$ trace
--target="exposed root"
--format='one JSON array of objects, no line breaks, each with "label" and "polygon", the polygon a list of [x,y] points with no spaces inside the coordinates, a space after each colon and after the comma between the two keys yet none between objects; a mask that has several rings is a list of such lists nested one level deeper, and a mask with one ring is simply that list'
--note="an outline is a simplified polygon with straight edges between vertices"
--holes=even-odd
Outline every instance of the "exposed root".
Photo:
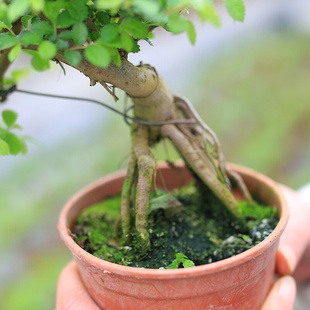
[{"label": "exposed root", "polygon": [[[218,177],[221,182],[226,183],[228,187],[231,187],[229,179],[235,182],[238,187],[241,191],[244,198],[250,203],[248,204],[253,204],[253,200],[248,190],[241,177],[237,173],[233,172],[227,167],[224,155],[221,149],[221,147],[218,139],[214,132],[204,123],[194,108],[190,101],[183,97],[179,96],[175,96],[174,99],[177,106],[182,112],[185,117],[189,118],[193,118],[197,121],[197,125],[192,126],[192,130],[196,135],[201,136],[203,141],[204,145],[203,149],[212,165],[216,171]],[[191,137],[191,141],[194,141],[193,137]]]},{"label": "exposed root", "polygon": [[131,235],[130,233],[133,222],[134,214],[133,202],[131,198],[132,188],[134,181],[135,174],[137,161],[135,156],[134,151],[132,151],[129,163],[128,162],[127,172],[122,189],[121,200],[122,227],[123,235],[127,243],[129,243],[131,239]]},{"label": "exposed root", "polygon": [[[147,229],[148,221],[149,196],[155,173],[155,165],[149,146],[149,140],[148,127],[140,124],[132,124],[132,141],[133,149],[127,172],[122,192],[122,224],[123,234],[127,243],[131,238],[131,229],[135,221],[136,235],[141,251],[147,251],[150,246],[149,234]],[[137,175],[137,183],[135,183],[135,178]],[[135,212],[135,218],[133,218],[133,212]],[[135,196],[134,202],[132,196]]]},{"label": "exposed root", "polygon": [[197,175],[201,179],[205,185],[207,185],[218,198],[227,208],[233,218],[240,219],[240,214],[238,206],[236,201],[231,192],[229,187],[221,182],[218,177],[214,170],[207,166],[206,162],[203,161],[192,145],[188,139],[176,126],[172,125],[163,125],[162,128],[162,134],[172,140],[172,141],[183,157],[186,162],[190,167]]},{"label": "exposed root", "polygon": [[234,181],[239,189],[240,189],[244,199],[251,205],[253,205],[253,199],[248,189],[243,180],[239,174],[228,169],[228,167],[227,166],[226,172],[230,179]]},{"label": "exposed root", "polygon": [[[228,178],[226,174],[225,162],[225,158],[223,152],[222,154],[220,143],[216,135],[208,125],[204,123],[197,112],[194,108],[190,101],[186,98],[181,96],[174,96],[175,103],[177,106],[184,114],[188,118],[194,118],[198,124],[192,129],[201,136],[205,145],[204,149],[215,169],[217,170],[218,176],[221,180],[229,185],[230,183]],[[217,163],[213,160],[216,159]]]},{"label": "exposed root", "polygon": [[[232,193],[230,180],[236,184],[242,192],[245,199],[252,203],[252,198],[241,177],[228,169],[218,139],[214,133],[201,119],[188,100],[177,95],[174,100],[173,112],[166,113],[171,116],[163,119],[172,123],[166,123],[160,127],[156,126],[156,141],[152,131],[155,126],[151,127],[137,123],[132,123],[131,131],[132,141],[132,150],[127,172],[122,192],[122,228],[125,241],[129,243],[135,230],[137,244],[142,253],[146,253],[150,247],[150,240],[148,230],[149,197],[156,172],[156,161],[149,147],[164,137],[169,138],[178,150],[188,166],[197,176],[214,194],[222,203],[226,208],[232,219],[242,221],[242,219],[237,202]],[[195,119],[196,124],[180,124],[177,120],[187,119]],[[161,108],[166,107],[164,105],[159,108],[157,115],[161,115]]]}]

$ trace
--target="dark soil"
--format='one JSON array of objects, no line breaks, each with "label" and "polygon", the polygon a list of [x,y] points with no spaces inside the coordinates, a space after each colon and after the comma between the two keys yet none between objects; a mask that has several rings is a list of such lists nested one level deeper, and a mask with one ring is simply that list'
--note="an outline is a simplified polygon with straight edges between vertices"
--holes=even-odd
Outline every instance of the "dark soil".
[{"label": "dark soil", "polygon": [[120,228],[120,197],[118,196],[108,199],[83,211],[77,220],[72,232],[72,236],[81,247],[90,253],[104,260],[123,265],[148,268],[175,268],[176,258],[182,253],[185,258],[193,262],[196,266],[221,260],[240,253],[256,245],[267,237],[275,227],[278,221],[277,212],[273,207],[262,206],[256,203],[252,207],[242,200],[239,204],[245,219],[245,227],[241,228],[239,224],[233,223],[224,218],[212,219],[212,209],[208,207],[206,200],[199,196],[195,190],[194,186],[190,186],[184,189],[176,191],[172,196],[161,191],[157,194],[153,193],[150,199],[149,228],[152,250],[142,257],[134,240],[131,246],[124,245],[118,237]]}]

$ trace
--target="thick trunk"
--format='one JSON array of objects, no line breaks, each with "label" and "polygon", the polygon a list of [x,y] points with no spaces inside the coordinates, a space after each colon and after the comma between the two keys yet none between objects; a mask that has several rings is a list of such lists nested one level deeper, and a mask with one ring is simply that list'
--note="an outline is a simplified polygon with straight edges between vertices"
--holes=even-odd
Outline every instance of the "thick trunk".
[{"label": "thick trunk", "polygon": [[[132,128],[132,154],[122,193],[122,226],[125,239],[129,242],[133,224],[143,252],[147,251],[150,245],[147,228],[148,206],[148,199],[155,170],[153,157],[150,147],[164,137],[170,138],[177,148],[187,163],[206,186],[210,188],[226,207],[232,216],[237,218],[240,216],[236,201],[230,191],[229,184],[217,139],[211,131],[201,120],[187,102],[181,98],[173,97],[163,79],[157,74],[156,70],[148,65],[135,66],[123,59],[120,68],[112,64],[107,68],[103,69],[95,66],[84,60],[75,68],[90,78],[92,86],[97,81],[104,86],[108,83],[124,90],[131,98],[134,104],[134,118],[152,122],[177,121],[192,116],[198,122],[188,127],[184,125],[178,127],[177,124],[149,126],[133,123]],[[56,56],[59,61],[66,62],[61,55]],[[216,150],[216,156],[209,148],[210,143],[212,149]],[[220,168],[216,164],[220,162]],[[204,143],[200,143],[203,139]]]},{"label": "thick trunk", "polygon": [[[84,57],[80,64],[74,68],[78,70],[90,79],[92,86],[97,82],[101,84],[108,83],[123,90],[131,97],[146,97],[153,93],[156,88],[158,83],[157,74],[151,67],[145,66],[135,66],[127,60],[123,58],[120,68],[112,63],[106,68],[101,68],[91,64]],[[71,66],[59,52],[56,57],[56,60],[67,64]]]}]

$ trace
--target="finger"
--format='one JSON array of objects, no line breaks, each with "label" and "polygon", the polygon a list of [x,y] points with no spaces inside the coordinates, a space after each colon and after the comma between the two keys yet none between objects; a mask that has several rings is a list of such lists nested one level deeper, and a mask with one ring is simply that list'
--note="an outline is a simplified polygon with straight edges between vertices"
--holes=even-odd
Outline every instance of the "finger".
[{"label": "finger", "polygon": [[308,247],[304,254],[295,271],[293,275],[296,280],[300,282],[304,282],[309,280],[310,278],[310,247]]},{"label": "finger", "polygon": [[276,281],[268,295],[261,310],[273,310],[277,309],[286,310],[293,310],[295,300],[296,296],[296,284],[294,279],[290,276],[285,276]]},{"label": "finger", "polygon": [[298,266],[293,275],[296,280],[296,281],[301,282],[308,282],[308,281],[310,278],[310,261],[304,261],[302,260],[298,265]]},{"label": "finger", "polygon": [[306,202],[295,192],[286,187],[281,186],[288,203],[290,211],[290,218],[287,226],[282,236],[281,236],[279,248],[276,257],[277,272],[281,275],[291,274],[296,268],[302,256],[309,244],[310,238],[310,232],[309,228],[310,222],[310,204]]},{"label": "finger", "polygon": [[59,278],[57,292],[56,310],[100,310],[100,309],[93,300],[88,293],[82,281],[79,273],[78,268],[75,262],[70,262],[63,270]]}]

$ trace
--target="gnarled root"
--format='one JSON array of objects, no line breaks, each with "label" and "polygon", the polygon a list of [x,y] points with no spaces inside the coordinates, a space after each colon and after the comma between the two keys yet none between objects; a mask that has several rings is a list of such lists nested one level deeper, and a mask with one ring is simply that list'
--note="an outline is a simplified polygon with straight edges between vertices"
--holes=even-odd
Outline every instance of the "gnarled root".
[{"label": "gnarled root", "polygon": [[[230,187],[230,180],[234,182],[240,190],[243,196],[248,202],[251,206],[253,204],[253,200],[251,195],[246,186],[242,178],[237,173],[230,170],[226,163],[224,155],[217,137],[213,131],[204,123],[192,105],[189,100],[181,96],[174,96],[175,103],[178,108],[186,118],[194,118],[198,124],[192,126],[191,130],[195,136],[199,136],[202,137],[203,145],[199,145],[198,148],[202,149],[209,161],[212,165],[220,181]],[[193,136],[190,141],[194,141]]]},{"label": "gnarled root", "polygon": [[163,125],[162,128],[162,134],[170,139],[183,157],[186,162],[195,173],[212,191],[222,202],[227,208],[230,212],[233,218],[240,218],[239,210],[236,201],[227,185],[222,183],[218,178],[211,164],[204,161],[200,155],[201,150],[197,150],[188,139],[176,126],[172,125]]},{"label": "gnarled root", "polygon": [[[150,246],[149,234],[147,228],[148,218],[149,196],[155,171],[155,164],[152,158],[149,146],[149,134],[148,127],[140,124],[132,124],[132,141],[133,149],[126,176],[122,192],[122,228],[126,241],[130,240],[131,227],[135,221],[136,236],[140,249],[144,252],[148,250]],[[135,184],[135,178],[136,174],[138,180]],[[130,198],[134,195],[134,199]],[[133,215],[135,212],[135,218]]]},{"label": "gnarled root", "polygon": [[[231,191],[231,181],[237,184],[243,194],[244,198],[252,204],[252,198],[240,176],[234,172],[230,171],[226,163],[218,141],[216,136],[208,126],[202,121],[190,102],[183,98],[175,96],[174,99],[176,110],[179,114],[179,119],[195,119],[197,124],[181,124],[177,122],[174,124],[168,123],[156,128],[156,131],[158,139],[165,137],[169,138],[178,150],[186,163],[198,177],[214,194],[222,203],[226,208],[232,219],[242,221],[242,219],[237,203]],[[136,239],[141,253],[146,253],[150,246],[148,227],[149,195],[156,171],[155,162],[150,149],[151,139],[153,142],[151,132],[152,128],[141,124],[133,123],[132,128],[132,150],[127,172],[122,192],[122,228],[124,237],[126,242],[130,242],[134,227],[135,229]],[[178,118],[175,114],[174,119]]]}]

